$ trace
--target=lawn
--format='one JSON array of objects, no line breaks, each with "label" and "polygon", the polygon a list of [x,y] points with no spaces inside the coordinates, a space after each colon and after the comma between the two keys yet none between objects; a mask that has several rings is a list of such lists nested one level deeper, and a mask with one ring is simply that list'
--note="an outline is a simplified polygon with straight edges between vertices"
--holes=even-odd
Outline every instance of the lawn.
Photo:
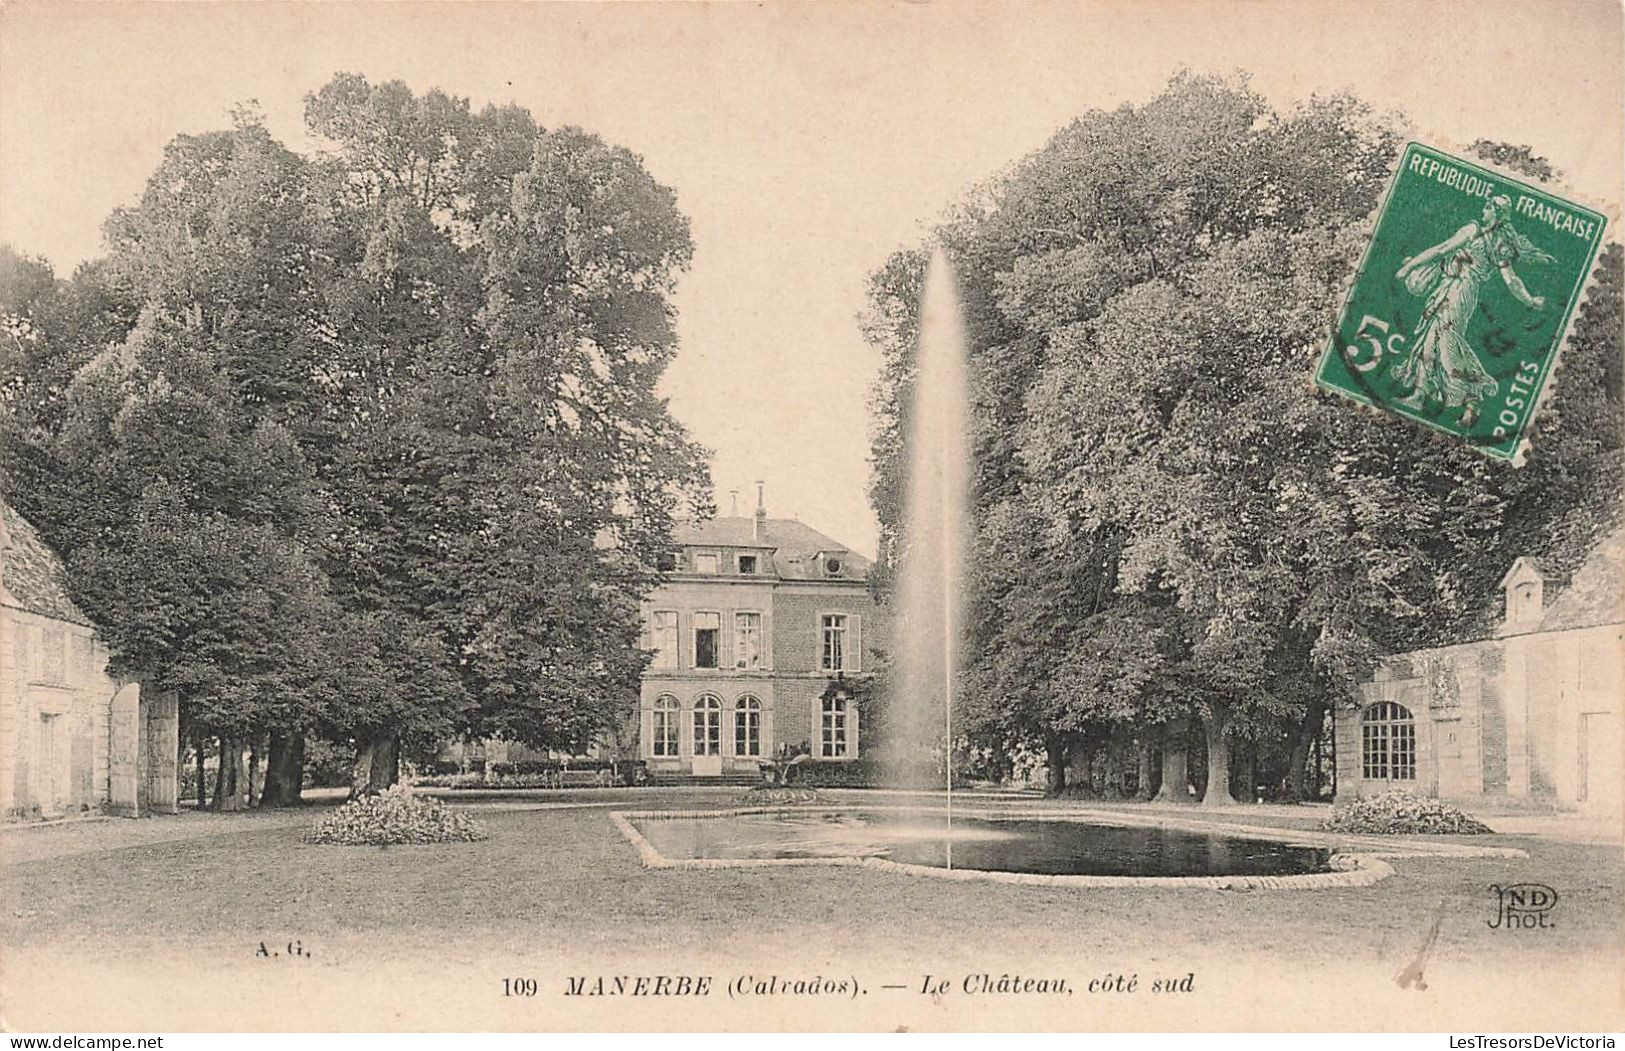
[{"label": "lawn", "polygon": [[[1337,1019],[1377,1028],[1426,1021],[1489,1028],[1486,1010],[1555,1025],[1590,1005],[1597,1024],[1618,1019],[1623,866],[1619,848],[1498,835],[1476,841],[1525,848],[1528,859],[1401,858],[1394,877],[1369,888],[1311,891],[1088,890],[953,882],[853,869],[646,871],[600,805],[545,809],[517,802],[476,805],[491,834],[481,843],[383,848],[312,846],[297,835],[314,814],[198,815],[5,833],[4,994],[11,1023],[32,1017],[71,1029],[76,1013],[157,1022],[150,1028],[329,1027],[367,1017],[386,1028],[548,1028],[581,1025],[726,1027],[915,1025],[988,1024],[1054,1025],[1054,999],[958,995],[967,973],[1055,974],[1069,980],[1068,1028],[1131,1026],[1167,1016],[1187,1024],[1271,1028]],[[725,998],[696,1003],[600,1003],[562,996],[569,974],[697,973],[847,976],[867,991],[842,1009],[817,996],[774,1000],[769,1011]],[[1493,931],[1493,884],[1546,883],[1561,895],[1550,929]],[[1173,1001],[1088,994],[1087,981],[1113,973],[1179,976],[1195,972],[1202,987]],[[1425,963],[1429,990],[1399,989],[1393,977],[1416,956],[1436,919],[1440,934]],[[620,796],[621,808],[725,806],[726,795]],[[500,976],[537,978],[542,992],[523,1005],[499,994]],[[92,1005],[57,985],[92,975],[112,1000]],[[932,998],[915,991],[927,973],[952,978],[956,995]],[[1373,1017],[1351,999],[1360,987],[1394,1005]],[[157,967],[174,994],[152,1000],[138,992]],[[306,956],[290,962],[286,946],[295,939]],[[234,995],[211,1001],[225,980]],[[1515,1004],[1495,991],[1518,990]]]}]

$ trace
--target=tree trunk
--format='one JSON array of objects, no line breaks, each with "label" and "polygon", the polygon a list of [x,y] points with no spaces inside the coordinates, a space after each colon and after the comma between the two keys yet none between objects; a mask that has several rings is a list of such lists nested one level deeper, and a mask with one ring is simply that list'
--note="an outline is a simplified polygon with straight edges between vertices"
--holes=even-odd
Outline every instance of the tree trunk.
[{"label": "tree trunk", "polygon": [[255,785],[261,758],[260,738],[257,734],[250,740],[246,782],[247,786],[246,795],[246,805],[252,809],[256,803]]},{"label": "tree trunk", "polygon": [[1181,721],[1172,721],[1165,725],[1163,735],[1161,784],[1155,798],[1157,802],[1188,803],[1186,756],[1185,724]]},{"label": "tree trunk", "polygon": [[177,741],[176,770],[178,783],[177,790],[179,792],[179,779],[185,768],[189,743],[192,733],[192,719],[190,715],[190,706],[183,701],[177,700]]},{"label": "tree trunk", "polygon": [[1121,799],[1125,797],[1124,784],[1129,741],[1122,732],[1114,732],[1109,741],[1106,756],[1104,793],[1108,798]]},{"label": "tree trunk", "polygon": [[200,733],[195,740],[197,783],[197,808],[200,812],[208,807],[205,762],[205,739]]},{"label": "tree trunk", "polygon": [[225,758],[226,752],[223,739],[217,739],[217,765],[213,796],[211,807],[217,811],[221,809],[223,797],[225,792],[226,764]]},{"label": "tree trunk", "polygon": [[1073,745],[1068,751],[1066,783],[1071,795],[1075,797],[1081,795],[1092,798],[1095,794],[1094,767],[1098,745],[1086,737],[1084,740]]},{"label": "tree trunk", "polygon": [[1207,751],[1207,779],[1202,805],[1207,807],[1230,806],[1236,803],[1230,792],[1230,733],[1228,704],[1215,701],[1210,706],[1210,714],[1203,721]]},{"label": "tree trunk", "polygon": [[1187,728],[1186,746],[1187,748],[1186,765],[1192,800],[1199,801],[1205,794],[1209,769],[1207,761],[1207,747],[1202,721],[1198,718],[1193,725]]},{"label": "tree trunk", "polygon": [[381,792],[396,784],[399,779],[399,737],[392,733],[383,737],[375,743],[371,768],[369,774],[369,791],[373,793]]},{"label": "tree trunk", "polygon": [[1309,790],[1311,799],[1318,801],[1321,795],[1323,762],[1323,747],[1324,733],[1318,733],[1314,739],[1313,752]]},{"label": "tree trunk", "polygon": [[1139,741],[1137,769],[1138,774],[1137,789],[1134,798],[1141,801],[1148,801],[1153,798],[1156,790],[1156,777],[1158,768],[1156,763],[1155,742],[1149,733],[1142,733]]},{"label": "tree trunk", "polygon": [[1237,800],[1244,803],[1253,803],[1256,799],[1257,773],[1257,745],[1249,741],[1247,745],[1236,748],[1236,757],[1235,770],[1231,781],[1232,793]]},{"label": "tree trunk", "polygon": [[[1304,802],[1310,798],[1309,790],[1310,778],[1307,767],[1311,748],[1317,744],[1323,728],[1326,706],[1324,697],[1316,696],[1309,703],[1303,717],[1296,726],[1289,747],[1285,797],[1288,802]],[[1314,778],[1318,782],[1318,768]]]},{"label": "tree trunk", "polygon": [[357,757],[352,777],[351,798],[380,793],[394,784],[399,778],[399,749],[398,738],[395,734],[385,732],[358,741]]},{"label": "tree trunk", "polygon": [[374,745],[370,739],[356,738],[356,755],[352,768],[349,798],[353,800],[368,794]]},{"label": "tree trunk", "polygon": [[302,732],[273,731],[269,737],[264,784],[260,802],[261,807],[283,807],[299,805],[301,799],[305,739]]},{"label": "tree trunk", "polygon": [[236,738],[221,737],[219,741],[220,747],[220,762],[217,777],[214,807],[218,812],[235,812],[243,809],[242,789],[246,779],[244,768],[241,741]]},{"label": "tree trunk", "polygon": [[1063,738],[1055,737],[1046,740],[1047,775],[1047,794],[1054,796],[1061,794],[1067,787],[1066,768],[1068,760],[1068,749]]}]

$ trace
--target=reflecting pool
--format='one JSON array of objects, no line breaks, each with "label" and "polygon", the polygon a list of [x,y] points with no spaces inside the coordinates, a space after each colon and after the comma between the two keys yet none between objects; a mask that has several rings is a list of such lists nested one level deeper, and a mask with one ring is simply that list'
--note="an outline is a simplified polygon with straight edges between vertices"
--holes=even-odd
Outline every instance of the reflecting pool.
[{"label": "reflecting pool", "polygon": [[781,811],[708,817],[634,818],[635,827],[662,856],[671,859],[780,859],[874,857],[904,864],[946,868],[1058,875],[1148,876],[1276,876],[1329,872],[1327,848],[1146,825],[1119,825],[1044,818],[990,818],[955,813],[951,827],[942,813],[824,812]]}]

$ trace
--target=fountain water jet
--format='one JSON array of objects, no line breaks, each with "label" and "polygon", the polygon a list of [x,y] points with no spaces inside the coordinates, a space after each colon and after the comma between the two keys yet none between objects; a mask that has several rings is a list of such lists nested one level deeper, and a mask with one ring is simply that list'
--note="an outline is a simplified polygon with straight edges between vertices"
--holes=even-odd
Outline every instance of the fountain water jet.
[{"label": "fountain water jet", "polygon": [[905,771],[941,745],[946,771],[948,818],[952,826],[952,729],[954,692],[959,676],[962,587],[969,530],[969,422],[964,329],[950,260],[939,246],[928,263],[922,296],[912,395],[906,407],[908,462],[900,570],[896,692],[892,700],[894,778],[906,777]]}]

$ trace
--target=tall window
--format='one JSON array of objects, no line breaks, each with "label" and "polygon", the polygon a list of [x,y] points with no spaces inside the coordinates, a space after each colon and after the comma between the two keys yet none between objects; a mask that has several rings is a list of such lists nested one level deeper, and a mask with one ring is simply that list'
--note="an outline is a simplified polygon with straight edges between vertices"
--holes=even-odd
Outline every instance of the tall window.
[{"label": "tall window", "polygon": [[696,700],[693,715],[693,754],[697,756],[709,756],[720,755],[721,725],[721,703],[718,698],[708,695],[703,695]]},{"label": "tall window", "polygon": [[1414,722],[1411,712],[1403,706],[1392,702],[1382,702],[1367,709],[1362,720],[1362,757],[1363,778],[1369,780],[1414,780],[1416,776],[1416,747]]},{"label": "tall window", "polygon": [[734,656],[736,669],[753,670],[761,668],[762,618],[761,613],[749,612],[740,612],[735,614],[735,633]]},{"label": "tall window", "polygon": [[821,651],[821,671],[838,671],[846,669],[846,652],[847,616],[843,614],[826,614],[821,617],[822,646]]},{"label": "tall window", "polygon": [[656,757],[669,756],[676,756],[678,752],[679,719],[680,705],[676,698],[669,695],[661,695],[655,701],[653,715],[653,730],[652,753]]},{"label": "tall window", "polygon": [[674,668],[678,666],[679,635],[678,622],[678,615],[676,611],[658,610],[653,612],[651,626],[652,642],[655,653],[652,666],[656,668]]},{"label": "tall window", "polygon": [[753,696],[746,695],[739,698],[735,708],[735,754],[741,756],[759,756],[761,752],[761,702]]},{"label": "tall window", "polygon": [[720,656],[720,614],[715,612],[698,612],[693,615],[694,625],[695,668],[718,668]]},{"label": "tall window", "polygon": [[848,722],[849,710],[847,697],[840,695],[824,698],[822,702],[821,734],[822,756],[830,758],[845,757],[848,753]]}]

